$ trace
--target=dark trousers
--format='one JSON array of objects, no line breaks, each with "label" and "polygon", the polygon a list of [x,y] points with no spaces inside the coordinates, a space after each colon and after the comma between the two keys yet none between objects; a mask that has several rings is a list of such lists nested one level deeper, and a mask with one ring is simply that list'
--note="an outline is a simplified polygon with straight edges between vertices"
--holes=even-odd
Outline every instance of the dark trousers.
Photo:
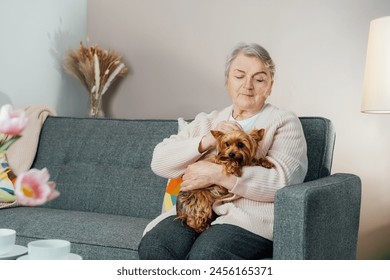
[{"label": "dark trousers", "polygon": [[139,258],[146,260],[192,259],[195,260],[235,260],[272,258],[273,242],[237,226],[227,224],[213,225],[203,232],[199,234],[184,224],[174,216],[170,216],[159,223],[143,237],[139,246]]}]

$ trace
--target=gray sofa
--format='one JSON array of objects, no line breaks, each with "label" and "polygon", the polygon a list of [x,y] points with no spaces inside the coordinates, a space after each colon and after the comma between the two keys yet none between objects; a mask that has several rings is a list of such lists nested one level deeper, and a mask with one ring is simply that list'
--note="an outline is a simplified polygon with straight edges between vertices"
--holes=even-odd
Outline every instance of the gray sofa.
[{"label": "gray sofa", "polygon": [[[150,164],[154,146],[164,138],[177,132],[177,120],[125,120],[58,117],[48,117],[42,129],[38,148],[33,167],[41,169],[47,167],[61,194],[59,198],[41,207],[20,207],[0,210],[0,227],[12,228],[17,231],[17,244],[24,245],[33,240],[51,238],[67,239],[72,242],[72,252],[80,255],[85,259],[138,259],[137,249],[145,226],[160,213],[167,180],[157,176],[151,171]],[[354,259],[356,255],[357,234],[359,225],[361,183],[357,176],[349,174],[340,174],[330,175],[335,135],[331,123],[323,118],[301,118],[308,145],[309,170],[304,184],[286,187],[277,192],[275,200],[275,218],[274,259]]]}]

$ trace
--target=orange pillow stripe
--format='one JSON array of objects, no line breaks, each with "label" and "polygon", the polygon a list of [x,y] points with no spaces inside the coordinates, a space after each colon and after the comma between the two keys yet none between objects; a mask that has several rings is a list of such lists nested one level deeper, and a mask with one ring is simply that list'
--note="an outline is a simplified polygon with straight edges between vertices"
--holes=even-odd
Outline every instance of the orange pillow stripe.
[{"label": "orange pillow stripe", "polygon": [[167,184],[166,191],[164,197],[162,211],[163,212],[169,211],[171,209],[175,206],[176,202],[177,195],[179,194],[182,180],[182,178],[171,178],[173,179],[169,179]]}]

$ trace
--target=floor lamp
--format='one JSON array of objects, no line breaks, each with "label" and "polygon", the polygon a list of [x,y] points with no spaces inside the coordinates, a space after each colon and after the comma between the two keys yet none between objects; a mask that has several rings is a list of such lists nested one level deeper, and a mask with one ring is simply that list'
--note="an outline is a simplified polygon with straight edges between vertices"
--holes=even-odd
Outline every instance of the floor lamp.
[{"label": "floor lamp", "polygon": [[[364,113],[390,114],[390,16],[388,16],[372,20],[370,26],[365,69],[363,91],[363,96],[361,106],[361,111]],[[387,250],[381,253],[381,259],[390,259],[390,252]]]},{"label": "floor lamp", "polygon": [[390,16],[379,18],[371,21],[370,26],[365,69],[363,91],[363,95],[361,107],[361,111],[365,113],[390,113]]}]

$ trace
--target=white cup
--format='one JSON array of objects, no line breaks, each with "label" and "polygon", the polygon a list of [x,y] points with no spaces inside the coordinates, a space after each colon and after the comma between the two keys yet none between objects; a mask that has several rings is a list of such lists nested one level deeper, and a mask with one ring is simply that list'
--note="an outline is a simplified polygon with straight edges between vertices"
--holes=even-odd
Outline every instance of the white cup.
[{"label": "white cup", "polygon": [[40,240],[34,241],[28,243],[28,254],[30,259],[35,260],[60,260],[65,258],[69,255],[70,251],[70,242],[65,240],[53,239],[48,239],[44,240]]},{"label": "white cup", "polygon": [[13,248],[15,244],[16,237],[16,233],[15,230],[9,229],[0,229],[0,255],[3,255],[11,251]]}]

